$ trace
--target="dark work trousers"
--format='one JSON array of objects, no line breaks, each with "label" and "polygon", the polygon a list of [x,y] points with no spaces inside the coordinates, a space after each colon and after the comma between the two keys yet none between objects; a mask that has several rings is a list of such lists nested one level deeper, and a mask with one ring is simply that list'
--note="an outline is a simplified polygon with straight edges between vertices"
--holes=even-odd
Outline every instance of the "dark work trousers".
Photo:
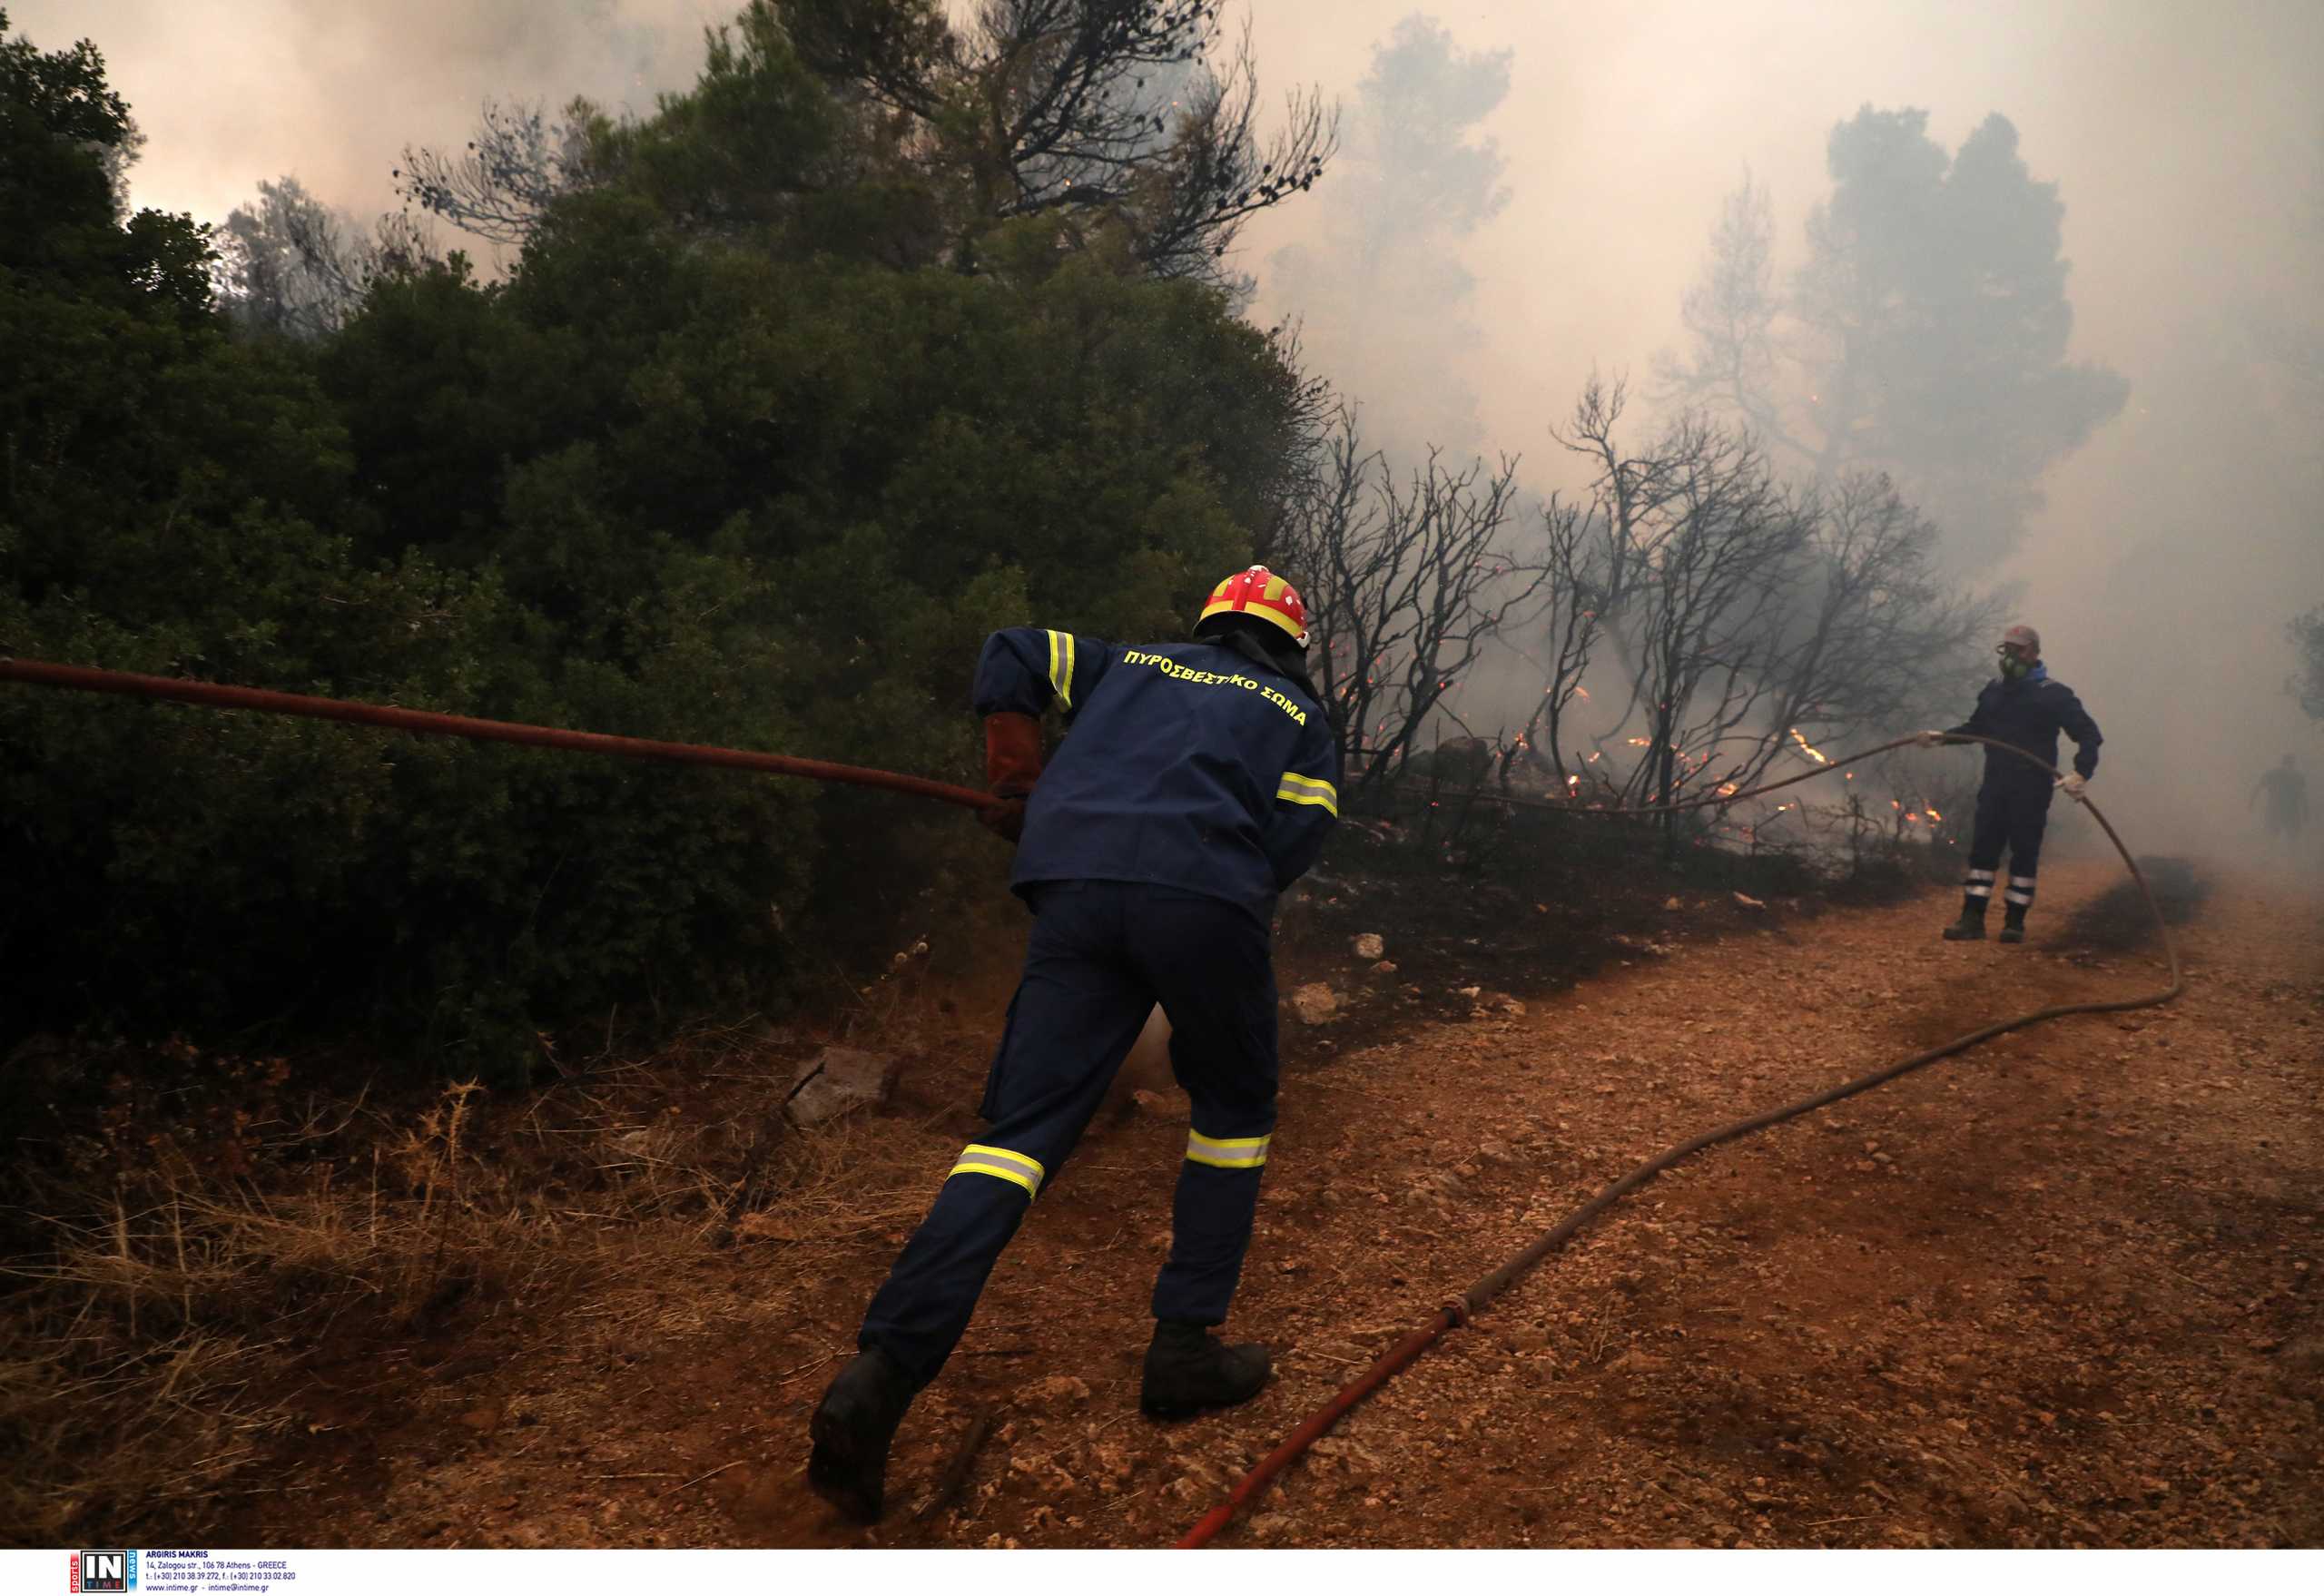
[{"label": "dark work trousers", "polygon": [[1155,1316],[1216,1325],[1225,1320],[1247,1246],[1275,1111],[1278,1068],[1270,924],[1260,911],[1190,892],[1127,882],[1068,882],[1038,884],[1027,892],[1035,914],[1022,980],[1011,1004],[982,1110],[991,1128],[964,1150],[868,1310],[858,1345],[884,1351],[922,1385],[934,1377],[964,1332],[990,1272],[1039,1192],[1056,1177],[1157,1001],[1170,1021],[1173,1071],[1191,1098],[1191,1130],[1176,1191],[1173,1246],[1152,1294]]},{"label": "dark work trousers", "polygon": [[2049,783],[2005,783],[1987,782],[1980,789],[1974,814],[1974,829],[1964,892],[1981,902],[1991,898],[2004,845],[2009,852],[2009,877],[2004,894],[2006,904],[2020,914],[2033,901],[2043,838],[2053,792]]}]

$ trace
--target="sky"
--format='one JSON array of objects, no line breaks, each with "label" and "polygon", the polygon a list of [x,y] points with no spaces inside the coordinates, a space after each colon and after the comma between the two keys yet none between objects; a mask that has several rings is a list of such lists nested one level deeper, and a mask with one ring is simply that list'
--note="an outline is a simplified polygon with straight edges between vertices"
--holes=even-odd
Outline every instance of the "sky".
[{"label": "sky", "polygon": [[[2324,330],[2324,5],[2310,0],[1866,0],[1838,6],[1823,0],[1520,0],[1414,6],[1411,0],[1257,0],[1245,9],[1266,95],[1300,84],[1349,99],[1377,43],[1415,9],[1439,20],[1464,49],[1512,52],[1509,94],[1477,130],[1500,146],[1510,202],[1459,248],[1475,286],[1466,314],[1485,334],[1447,350],[1446,377],[1473,392],[1483,448],[1524,454],[1529,481],[1547,488],[1563,468],[1546,433],[1592,369],[1647,375],[1655,353],[1679,344],[1679,300],[1699,271],[1717,203],[1748,169],[1773,189],[1780,269],[1798,260],[1800,221],[1823,192],[1825,136],[1861,105],[1926,107],[1935,140],[1950,149],[1990,111],[2010,117],[2035,176],[2061,185],[2077,358],[2105,361],[2131,381],[2128,407],[2046,480],[2048,504],[2007,566],[1971,576],[2019,586],[2018,615],[2042,628],[2053,671],[2079,689],[2108,736],[2096,796],[2113,787],[2160,852],[2249,839],[2244,801],[2261,767],[2297,749],[2324,806],[2324,741],[2279,689],[2290,666],[2284,622],[2324,599],[2324,419],[2278,358],[2290,332]],[[320,197],[362,213],[394,206],[389,172],[406,143],[458,144],[487,96],[561,101],[576,92],[640,111],[694,75],[703,25],[732,15],[733,0],[7,0],[13,28],[52,48],[82,34],[97,40],[151,143],[132,180],[135,202],[219,220],[263,180],[295,173]],[[1262,281],[1255,317],[1272,319],[1264,269],[1270,253],[1315,236],[1296,204],[1247,230],[1240,263]],[[1366,376],[1362,338],[1333,335],[1307,344],[1318,366],[1360,399]]]}]

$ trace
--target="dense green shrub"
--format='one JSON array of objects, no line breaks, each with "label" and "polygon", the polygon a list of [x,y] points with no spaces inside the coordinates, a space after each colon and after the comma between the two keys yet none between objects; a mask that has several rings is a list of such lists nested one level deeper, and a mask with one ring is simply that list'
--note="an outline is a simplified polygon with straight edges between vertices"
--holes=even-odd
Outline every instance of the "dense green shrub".
[{"label": "dense green shrub", "polygon": [[[1201,285],[1148,281],[1100,241],[1065,254],[1039,223],[992,232],[977,272],[880,265],[833,218],[908,218],[924,203],[859,130],[782,50],[714,55],[702,87],[641,124],[599,130],[606,181],[557,202],[506,282],[480,281],[461,258],[386,274],[341,332],[312,347],[231,339],[210,298],[207,231],[183,217],[120,216],[107,169],[132,134],[93,50],[44,55],[21,40],[0,55],[0,203],[32,224],[0,235],[0,649],[23,655],[653,737],[787,751],[973,781],[977,763],[966,680],[985,631],[1039,618],[1129,636],[1178,630],[1201,588],[1242,559],[1278,495],[1295,380],[1273,346]],[[102,1013],[142,1024],[294,1020],[381,1028],[497,1068],[523,1057],[533,1028],[596,1012],[775,1000],[804,959],[873,941],[933,883],[991,885],[998,857],[962,819],[780,781],[0,687],[0,961],[12,973],[0,1034]],[[776,171],[754,155],[780,133],[798,159]]]}]

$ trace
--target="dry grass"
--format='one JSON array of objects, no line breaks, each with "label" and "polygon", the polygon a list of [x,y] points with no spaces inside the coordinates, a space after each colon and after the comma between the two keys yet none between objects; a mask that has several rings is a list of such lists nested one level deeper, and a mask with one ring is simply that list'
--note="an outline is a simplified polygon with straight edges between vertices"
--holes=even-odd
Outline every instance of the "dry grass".
[{"label": "dry grass", "polygon": [[[584,1291],[598,1314],[681,1326],[702,1310],[665,1291],[672,1262],[700,1258],[724,1239],[785,1256],[758,1307],[781,1312],[783,1276],[813,1274],[818,1253],[916,1218],[931,1176],[920,1138],[892,1120],[803,1133],[783,1124],[779,1108],[804,1041],[732,1027],[698,1032],[649,1059],[600,1064],[550,1089],[500,1101],[469,1082],[397,1110],[325,1100],[296,1114],[281,1109],[281,1060],[224,1069],[180,1042],[157,1056],[112,1062],[110,1098],[31,1140],[54,1154],[5,1174],[14,1256],[0,1261],[0,1514],[16,1545],[62,1544],[101,1527],[117,1538],[164,1524],[189,1535],[223,1521],[236,1495],[288,1486],[270,1472],[293,1454],[327,1385],[343,1399],[351,1383],[403,1401],[449,1351],[521,1357],[527,1335]],[[100,1065],[77,1059],[62,1067],[85,1085]]]},{"label": "dry grass", "polygon": [[206,1173],[186,1157],[162,1157],[143,1170],[116,1169],[110,1183],[28,1175],[22,1196],[46,1246],[0,1268],[10,1286],[0,1318],[0,1431],[17,1458],[0,1484],[0,1512],[26,1543],[63,1543],[85,1518],[120,1524],[186,1515],[217,1495],[291,1419],[290,1370],[304,1353],[339,1339],[415,1328],[488,1278],[503,1287],[543,1266],[542,1239],[520,1214],[470,1200],[467,1148],[478,1088],[457,1086],[397,1135],[380,1139],[357,1178],[327,1163],[308,1177],[271,1189],[251,1177]]}]

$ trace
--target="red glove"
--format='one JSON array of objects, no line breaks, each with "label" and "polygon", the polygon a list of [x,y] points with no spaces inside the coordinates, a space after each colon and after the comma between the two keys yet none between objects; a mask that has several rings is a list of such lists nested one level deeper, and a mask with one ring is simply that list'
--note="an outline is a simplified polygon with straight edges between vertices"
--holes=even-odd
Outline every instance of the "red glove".
[{"label": "red glove", "polygon": [[1025,799],[1040,777],[1042,764],[1040,734],[1038,719],[1027,714],[1003,712],[986,716],[988,784],[994,796],[1009,801],[1000,806],[979,812],[981,823],[1013,843],[1019,838],[1025,816]]}]

